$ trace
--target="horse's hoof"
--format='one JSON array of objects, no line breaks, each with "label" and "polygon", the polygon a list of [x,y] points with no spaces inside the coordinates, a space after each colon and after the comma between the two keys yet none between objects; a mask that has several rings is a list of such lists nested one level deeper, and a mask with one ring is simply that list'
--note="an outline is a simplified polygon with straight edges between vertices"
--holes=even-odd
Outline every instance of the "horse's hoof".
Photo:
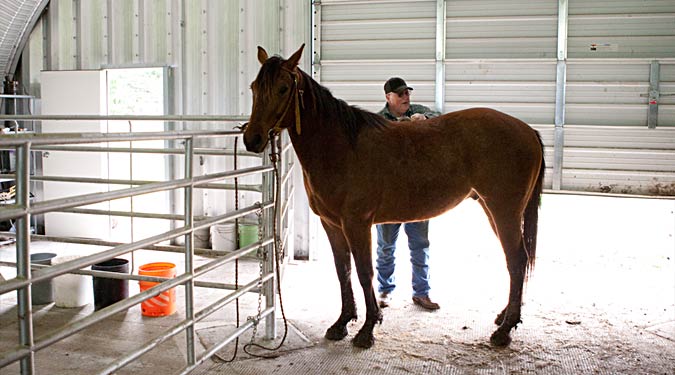
[{"label": "horse's hoof", "polygon": [[362,331],[360,331],[354,338],[352,341],[353,345],[356,347],[367,349],[373,346],[374,342],[374,338],[372,334],[373,333],[366,333]]},{"label": "horse's hoof", "polygon": [[338,341],[343,339],[343,338],[347,336],[348,332],[346,326],[340,326],[332,325],[326,332],[325,337],[330,340],[334,341]]},{"label": "horse's hoof", "polygon": [[498,330],[491,335],[490,340],[491,344],[497,347],[505,347],[509,345],[511,341],[511,339],[509,333]]}]

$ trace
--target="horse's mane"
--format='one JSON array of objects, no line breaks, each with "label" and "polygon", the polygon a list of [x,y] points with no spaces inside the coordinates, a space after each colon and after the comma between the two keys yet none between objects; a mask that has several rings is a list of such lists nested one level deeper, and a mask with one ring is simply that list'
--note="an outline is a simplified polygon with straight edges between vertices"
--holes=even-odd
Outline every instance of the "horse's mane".
[{"label": "horse's mane", "polygon": [[343,100],[334,97],[328,88],[321,85],[308,75],[300,70],[306,85],[314,99],[315,110],[332,126],[342,126],[351,144],[355,145],[359,134],[362,129],[368,127],[382,128],[390,121],[379,115],[355,106],[350,105]]},{"label": "horse's mane", "polygon": [[[385,118],[379,115],[348,104],[344,101],[333,96],[329,89],[316,82],[311,76],[299,69],[301,76],[301,80],[305,82],[304,93],[305,99],[309,94],[312,98],[313,108],[329,126],[341,126],[344,130],[347,137],[351,145],[355,145],[359,134],[362,129],[368,127],[375,127],[379,128],[384,126],[389,122]],[[276,77],[272,72],[278,72],[283,59],[277,55],[269,58],[261,68],[258,78],[262,87],[271,87],[271,84]]]}]

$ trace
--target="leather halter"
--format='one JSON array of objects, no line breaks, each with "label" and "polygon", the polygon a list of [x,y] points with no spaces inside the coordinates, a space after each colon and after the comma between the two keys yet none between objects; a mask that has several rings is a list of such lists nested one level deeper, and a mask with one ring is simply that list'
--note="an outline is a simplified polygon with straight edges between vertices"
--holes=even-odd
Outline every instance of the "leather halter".
[{"label": "leather halter", "polygon": [[[269,131],[275,135],[280,133],[284,129],[281,126],[281,122],[285,117],[288,111],[291,106],[291,100],[295,97],[295,128],[298,135],[302,134],[301,133],[300,106],[300,96],[302,96],[304,92],[298,88],[298,78],[297,73],[287,69],[281,68],[290,73],[293,77],[293,81],[294,81],[292,90],[294,91],[294,95],[289,95],[289,99],[285,109],[275,124]],[[303,106],[304,109],[304,103]]]}]

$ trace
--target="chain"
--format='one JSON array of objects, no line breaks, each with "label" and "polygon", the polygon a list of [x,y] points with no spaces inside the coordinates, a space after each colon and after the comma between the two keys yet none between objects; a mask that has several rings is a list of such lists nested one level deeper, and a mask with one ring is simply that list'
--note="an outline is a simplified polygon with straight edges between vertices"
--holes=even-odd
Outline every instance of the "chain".
[{"label": "chain", "polygon": [[[230,359],[226,359],[217,353],[214,353],[214,356],[225,363],[233,362],[237,355],[239,343],[239,337],[237,337],[234,346],[234,351]],[[237,147],[239,138],[237,136],[234,140],[233,168],[236,172],[238,168],[238,147]],[[239,197],[238,178],[234,177],[235,207],[234,205],[235,211],[239,210]],[[238,218],[234,220],[235,232],[235,248],[240,249],[240,239],[238,234],[239,222]],[[235,261],[235,290],[239,290],[239,260],[238,257]],[[239,328],[240,324],[240,313],[239,298],[236,298],[235,302],[236,306],[236,327]]]},{"label": "chain", "polygon": [[[261,319],[262,309],[263,268],[263,263],[266,256],[266,252],[261,245],[258,249],[257,256],[259,260],[258,297],[257,316],[253,317],[253,316],[248,317],[249,321],[253,320],[253,328],[251,338],[249,345],[253,344],[256,336],[259,323]],[[259,202],[259,208],[256,212],[258,229],[258,242],[261,243],[263,239],[262,222],[262,215],[263,213],[262,206]]]},{"label": "chain", "polygon": [[[276,144],[277,138],[272,134],[271,139],[272,146],[270,156],[274,171],[274,183],[275,189],[272,226],[275,268],[276,277],[276,284],[279,300],[279,304],[284,324],[284,333],[282,339],[276,347],[271,348],[260,345],[253,342],[257,331],[257,325],[260,320],[261,312],[262,272],[262,267],[263,257],[259,257],[260,261],[260,270],[259,289],[260,291],[258,303],[258,318],[254,324],[253,332],[250,343],[243,347],[244,352],[254,357],[267,358],[273,358],[279,355],[269,355],[265,356],[252,353],[248,350],[249,347],[254,346],[264,350],[273,351],[278,350],[284,343],[288,334],[288,324],[284,309],[281,290],[280,271],[281,242],[277,226],[277,215],[280,211],[279,207],[280,203],[281,192],[279,170],[277,163],[280,159],[280,154],[277,150]],[[262,205],[260,205],[258,213],[259,228],[262,228]],[[259,229],[259,241],[262,241],[262,231]],[[264,258],[270,255],[265,251]]]}]

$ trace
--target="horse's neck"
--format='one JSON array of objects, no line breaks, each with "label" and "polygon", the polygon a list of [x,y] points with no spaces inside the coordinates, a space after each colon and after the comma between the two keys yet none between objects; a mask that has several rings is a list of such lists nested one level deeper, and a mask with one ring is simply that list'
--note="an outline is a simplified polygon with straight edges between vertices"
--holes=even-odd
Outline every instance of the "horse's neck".
[{"label": "horse's neck", "polygon": [[[332,124],[327,123],[318,116],[306,116],[302,116],[301,129],[301,133],[299,136],[294,130],[289,129],[294,149],[304,169],[319,168],[326,164],[328,159],[341,159],[341,155],[345,152],[347,146],[345,141],[343,142],[344,135],[340,134],[340,129]],[[336,164],[334,160],[330,164]]]},{"label": "horse's neck", "polygon": [[290,137],[299,160],[305,171],[310,173],[317,168],[324,170],[328,169],[333,170],[339,169],[344,157],[344,153],[349,151],[350,146],[345,133],[339,124],[335,124],[328,120],[320,112],[319,114],[313,98],[305,92],[305,96],[304,109],[301,109],[301,133],[299,134],[292,128],[289,129]]}]

